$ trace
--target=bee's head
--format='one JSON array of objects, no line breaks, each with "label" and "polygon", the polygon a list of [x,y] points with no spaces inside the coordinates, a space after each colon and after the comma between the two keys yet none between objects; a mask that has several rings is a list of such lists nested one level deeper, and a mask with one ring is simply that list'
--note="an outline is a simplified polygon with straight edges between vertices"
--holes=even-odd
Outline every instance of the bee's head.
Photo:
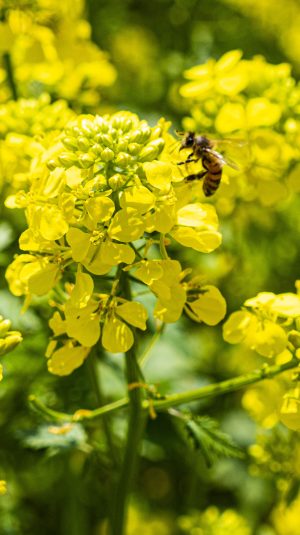
[{"label": "bee's head", "polygon": [[190,148],[193,146],[195,138],[195,133],[193,132],[189,132],[185,134],[185,136],[182,141],[180,148],[180,150],[182,150],[186,148]]}]

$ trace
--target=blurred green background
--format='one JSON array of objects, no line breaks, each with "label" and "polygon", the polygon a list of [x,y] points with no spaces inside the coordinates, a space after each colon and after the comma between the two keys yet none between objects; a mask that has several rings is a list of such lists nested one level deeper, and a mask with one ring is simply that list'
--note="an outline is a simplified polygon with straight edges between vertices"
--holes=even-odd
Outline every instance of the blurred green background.
[{"label": "blurred green background", "polygon": [[[56,378],[47,372],[44,356],[48,333],[47,321],[50,313],[42,299],[24,314],[20,316],[21,302],[9,294],[2,276],[0,296],[0,313],[12,320],[14,329],[21,329],[25,341],[14,353],[3,358],[5,378],[0,387],[0,479],[8,480],[8,493],[0,499],[0,535],[105,535],[105,516],[111,504],[112,486],[118,470],[125,428],[125,415],[122,411],[110,419],[114,445],[114,458],[106,446],[103,422],[90,424],[86,430],[78,424],[70,438],[49,433],[47,426],[28,406],[28,395],[35,394],[51,407],[67,412],[98,406],[87,364],[68,377]],[[274,390],[283,388],[280,383],[275,387],[263,387],[243,398],[243,393],[236,393],[194,405],[193,410],[213,416],[247,453],[246,461],[222,459],[211,468],[207,468],[201,454],[192,450],[171,419],[163,415],[149,422],[131,508],[128,535],[299,535],[300,501],[297,497],[300,477],[298,435],[283,428],[263,423],[264,408],[271,413],[278,402]],[[75,110],[98,112],[127,109],[154,123],[161,115],[173,123],[173,128],[181,128],[183,118],[189,115],[189,106],[178,94],[185,69],[236,48],[243,50],[246,59],[261,53],[270,63],[290,62],[295,79],[300,74],[299,41],[300,6],[297,0],[176,0],[131,1],[127,0],[86,0],[83,12],[90,24],[92,40],[106,53],[117,74],[116,82],[101,87],[101,99],[79,101],[74,95],[68,101]],[[300,209],[297,197],[283,207],[267,208],[251,204],[238,206],[233,215],[223,220],[224,247],[204,260],[190,251],[174,251],[184,266],[192,264],[208,274],[208,278],[220,288],[228,303],[229,311],[239,308],[245,299],[262,290],[280,292],[292,291],[299,272]],[[222,342],[221,327],[213,329],[192,324],[184,317],[179,324],[169,325],[154,350],[146,368],[147,377],[163,393],[193,388],[253,369],[260,361],[254,354],[227,346]],[[124,395],[122,360],[116,356],[99,355],[96,365],[105,403]],[[66,2],[65,7],[49,0],[37,2],[0,2],[1,16],[4,21],[10,8],[45,10],[44,25],[55,29],[58,17],[65,17],[67,32],[72,30],[72,2]],[[0,226],[0,264],[3,272],[17,250],[18,235],[24,224],[21,217],[2,207]],[[33,82],[28,96],[36,96],[38,84]],[[76,59],[78,65],[86,60],[83,49]]]}]

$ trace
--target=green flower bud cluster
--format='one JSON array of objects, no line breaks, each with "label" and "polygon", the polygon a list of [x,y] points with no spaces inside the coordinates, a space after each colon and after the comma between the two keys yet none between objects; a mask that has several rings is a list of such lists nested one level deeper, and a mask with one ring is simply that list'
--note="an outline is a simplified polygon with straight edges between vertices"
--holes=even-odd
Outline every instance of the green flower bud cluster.
[{"label": "green flower bud cluster", "polygon": [[0,315],[0,357],[11,351],[22,341],[22,336],[20,332],[16,331],[10,331],[11,324],[10,320],[5,319]]},{"label": "green flower bud cluster", "polygon": [[48,168],[63,167],[67,169],[73,166],[83,169],[89,169],[96,165],[95,171],[106,169],[108,178],[112,179],[113,184],[118,183],[120,175],[124,170],[136,172],[139,170],[139,163],[150,162],[157,158],[164,148],[164,140],[161,136],[162,130],[161,126],[150,128],[146,121],[139,119],[136,115],[129,112],[118,112],[111,116],[82,116],[67,126],[61,139],[65,149],[56,155],[56,159],[51,159],[48,163]]},{"label": "green flower bud cluster", "polygon": [[66,102],[61,100],[51,104],[51,100],[49,95],[44,93],[37,99],[21,99],[17,101],[9,101],[7,104],[0,106],[0,138],[5,138],[8,133],[15,133],[30,136],[44,136],[46,132],[61,131],[65,124],[73,118],[74,112],[69,109]]}]

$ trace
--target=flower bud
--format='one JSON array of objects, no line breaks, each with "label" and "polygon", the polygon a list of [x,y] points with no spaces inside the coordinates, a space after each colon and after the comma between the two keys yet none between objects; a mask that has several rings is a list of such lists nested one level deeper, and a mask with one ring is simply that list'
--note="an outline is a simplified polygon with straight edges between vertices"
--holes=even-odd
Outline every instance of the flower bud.
[{"label": "flower bud", "polygon": [[113,137],[109,134],[101,134],[101,140],[99,139],[98,141],[98,135],[97,137],[97,141],[107,147],[111,148],[113,145]]},{"label": "flower bud", "polygon": [[103,150],[101,145],[97,143],[96,143],[90,148],[91,152],[97,156],[101,156],[101,154],[102,150]]},{"label": "flower bud", "polygon": [[130,135],[130,141],[138,143],[144,143],[148,141],[151,135],[151,128],[146,126],[142,128],[132,132]]},{"label": "flower bud", "polygon": [[126,180],[126,178],[125,176],[118,173],[117,173],[109,178],[108,183],[112,190],[115,191],[121,188]]},{"label": "flower bud", "polygon": [[116,163],[116,165],[118,165],[123,168],[127,166],[132,162],[133,158],[128,153],[124,152],[120,152],[116,157],[115,161]]},{"label": "flower bud", "polygon": [[77,138],[78,148],[83,151],[88,151],[90,147],[90,140],[89,142],[88,138],[82,136]]},{"label": "flower bud", "polygon": [[78,160],[79,164],[82,168],[86,169],[90,167],[94,164],[94,158],[88,154],[84,154],[80,156],[79,156]]},{"label": "flower bud", "polygon": [[153,140],[154,140],[160,137],[162,133],[162,131],[161,127],[157,126],[153,128],[152,127],[151,138]]},{"label": "flower bud", "polygon": [[[76,155],[70,152],[66,152],[59,155],[58,158],[59,162],[66,168],[69,168],[78,163],[78,160]],[[48,161],[48,165],[49,167],[49,163]]]},{"label": "flower bud", "polygon": [[140,151],[141,149],[141,145],[137,143],[130,143],[128,146],[128,152],[133,155],[137,155]]},{"label": "flower bud", "polygon": [[22,341],[22,337],[20,333],[16,331],[12,331],[4,338],[0,339],[0,356],[6,354],[11,351]]},{"label": "flower bud", "polygon": [[107,162],[108,162],[114,159],[115,155],[113,151],[109,148],[107,146],[101,153],[101,157],[102,161]]},{"label": "flower bud", "polygon": [[2,316],[0,316],[0,336],[3,337],[8,332],[11,327],[11,321],[7,319],[2,319]]},{"label": "flower bud", "polygon": [[62,141],[66,148],[70,149],[71,150],[77,150],[77,143],[75,138],[73,137],[65,137]]},{"label": "flower bud", "polygon": [[81,128],[84,134],[89,137],[93,135],[94,131],[94,126],[92,121],[87,119],[83,119],[81,122]]},{"label": "flower bud", "polygon": [[151,161],[155,159],[162,150],[164,146],[164,141],[161,137],[151,142],[145,147],[141,150],[139,157],[139,160],[143,162],[147,161]]},{"label": "flower bud", "polygon": [[127,138],[124,138],[124,137],[120,139],[116,146],[116,152],[126,152],[128,147],[128,142]]}]

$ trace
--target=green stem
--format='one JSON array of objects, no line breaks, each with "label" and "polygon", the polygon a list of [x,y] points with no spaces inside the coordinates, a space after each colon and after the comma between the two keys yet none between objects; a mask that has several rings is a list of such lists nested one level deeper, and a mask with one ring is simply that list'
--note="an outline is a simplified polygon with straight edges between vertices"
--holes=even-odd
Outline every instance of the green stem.
[{"label": "green stem", "polygon": [[[270,379],[286,371],[299,367],[299,359],[293,359],[281,365],[265,366],[262,368],[241,376],[197,389],[177,394],[167,396],[163,399],[157,400],[151,400],[152,407],[157,411],[164,410],[171,407],[225,394],[241,389],[246,386],[259,382],[266,379]],[[52,421],[77,421],[94,420],[106,414],[127,406],[129,402],[129,398],[123,398],[113,402],[93,411],[88,411],[80,416],[80,410],[77,416],[59,412],[48,408],[34,396],[30,396],[30,403],[33,408],[37,410],[47,418],[52,418]],[[149,411],[149,402],[145,399],[142,403],[143,409]]]},{"label": "green stem", "polygon": [[[137,359],[134,345],[125,353],[127,382],[129,389],[129,415],[127,435],[127,439],[121,472],[114,497],[111,521],[111,535],[121,535],[125,534],[126,519],[128,502],[137,466],[139,453],[146,420],[146,412],[142,409],[143,396],[142,389],[139,387],[130,389],[130,384],[139,383],[141,378],[141,371]],[[131,291],[129,278],[124,271],[120,278],[120,284],[123,294],[126,299],[131,300]]]},{"label": "green stem", "polygon": [[[136,470],[140,446],[144,429],[146,415],[142,408],[143,397],[141,388],[136,388],[129,391],[129,418],[127,436],[127,440],[121,472],[115,495],[114,504],[111,521],[111,535],[123,535],[125,531],[127,506],[130,493]],[[134,350],[133,348],[126,353],[126,360],[127,378],[128,384],[139,382],[140,375]]]},{"label": "green stem", "polygon": [[[99,370],[97,364],[98,364],[96,355],[94,351],[92,351],[87,360],[87,363],[91,379],[91,382],[93,386],[97,401],[98,406],[103,406],[103,398],[99,382]],[[114,464],[117,465],[117,457],[115,447],[112,436],[110,426],[109,417],[106,413],[103,417],[103,427],[105,435],[108,448],[112,458]]]},{"label": "green stem", "polygon": [[220,395],[238,390],[244,387],[258,382],[263,380],[272,378],[277,375],[285,371],[290,370],[299,366],[299,359],[292,359],[292,360],[281,365],[276,365],[270,366],[266,365],[261,368],[235,378],[223,381],[219,383],[209,385],[193,390],[181,393],[169,395],[165,399],[154,401],[153,405],[156,411],[163,410],[171,407]]},{"label": "green stem", "polygon": [[11,90],[13,100],[17,100],[18,99],[18,95],[17,88],[14,76],[13,68],[11,58],[11,56],[9,52],[5,52],[3,55],[3,60],[7,75],[7,78],[8,84]]}]

